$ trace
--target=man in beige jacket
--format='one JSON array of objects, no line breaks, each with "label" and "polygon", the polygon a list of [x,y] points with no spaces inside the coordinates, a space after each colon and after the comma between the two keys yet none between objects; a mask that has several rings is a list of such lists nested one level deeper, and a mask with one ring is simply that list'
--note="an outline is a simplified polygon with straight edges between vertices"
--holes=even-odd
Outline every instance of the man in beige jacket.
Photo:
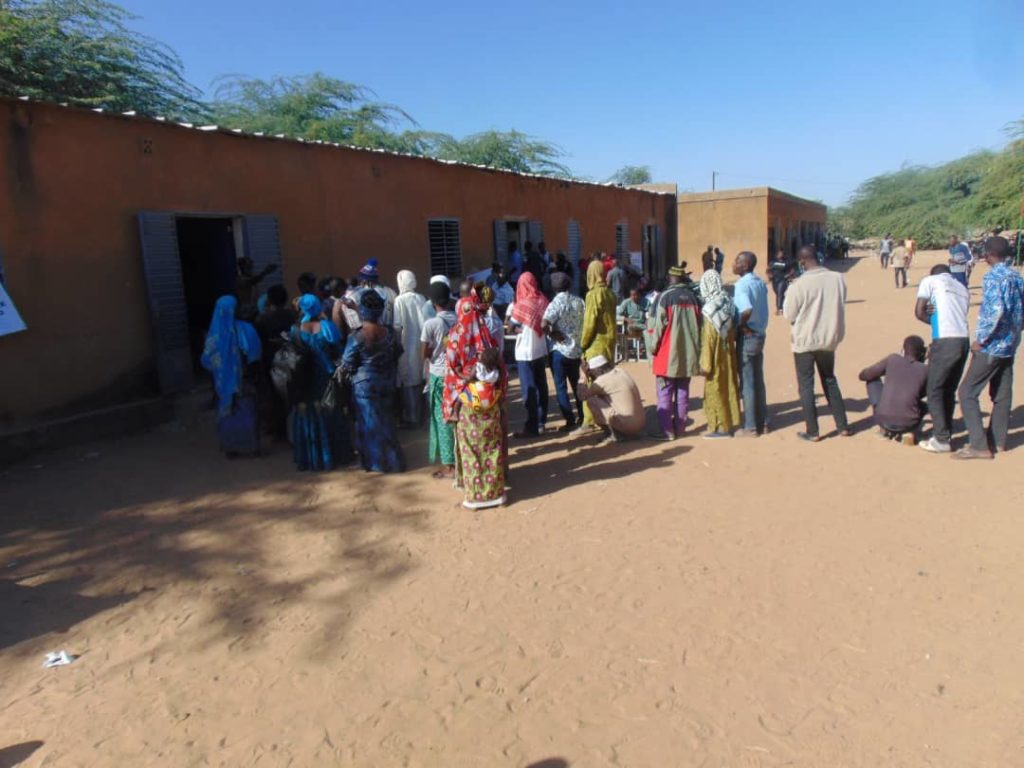
[{"label": "man in beige jacket", "polygon": [[820,441],[814,391],[814,374],[817,370],[839,434],[845,436],[851,435],[841,392],[834,371],[835,351],[845,334],[845,312],[846,286],[842,275],[822,267],[818,262],[813,248],[806,246],[799,251],[798,258],[804,271],[787,290],[782,313],[791,325],[791,340],[795,361],[800,399],[807,431],[797,434],[801,439],[813,442]]}]

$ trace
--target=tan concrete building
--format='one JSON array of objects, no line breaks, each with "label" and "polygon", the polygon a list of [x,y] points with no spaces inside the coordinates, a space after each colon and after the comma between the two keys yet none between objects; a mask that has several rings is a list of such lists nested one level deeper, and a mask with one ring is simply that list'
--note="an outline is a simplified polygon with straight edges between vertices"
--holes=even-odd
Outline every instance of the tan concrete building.
[{"label": "tan concrete building", "polygon": [[677,205],[678,257],[699,274],[701,255],[709,245],[717,246],[730,258],[740,251],[751,250],[763,260],[780,248],[792,255],[804,244],[817,244],[825,233],[827,210],[824,205],[788,194],[769,187],[761,187],[679,195]]}]

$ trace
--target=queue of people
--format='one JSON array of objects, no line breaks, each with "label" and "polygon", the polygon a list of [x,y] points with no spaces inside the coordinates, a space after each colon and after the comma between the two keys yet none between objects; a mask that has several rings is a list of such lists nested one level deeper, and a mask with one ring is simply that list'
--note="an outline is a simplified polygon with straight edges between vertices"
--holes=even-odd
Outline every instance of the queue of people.
[{"label": "queue of people", "polygon": [[[574,296],[570,274],[560,269],[549,275],[550,300],[529,268],[521,273],[510,296],[502,273],[494,285],[463,280],[455,297],[446,276],[433,276],[424,297],[408,269],[397,274],[398,292],[381,285],[375,261],[368,262],[352,282],[300,275],[300,295],[291,303],[283,286],[273,285],[259,300],[260,311],[251,322],[239,318],[238,298],[226,295],[217,301],[201,361],[212,377],[217,406],[217,431],[222,451],[230,457],[259,453],[261,428],[278,440],[289,440],[298,470],[326,471],[358,461],[364,471],[400,472],[407,468],[398,429],[429,426],[428,459],[440,466],[433,474],[462,490],[464,506],[476,510],[506,503],[509,439],[533,439],[545,433],[549,417],[548,368],[552,375],[562,431],[577,436],[601,432],[605,439],[626,440],[646,434],[643,402],[635,381],[616,361],[617,315],[643,328],[657,392],[657,437],[673,441],[687,434],[692,379],[704,377],[705,440],[758,436],[769,430],[764,373],[764,348],[770,311],[767,283],[757,275],[757,255],[742,251],[731,265],[737,280],[731,296],[713,263],[695,283],[683,265],[670,267],[666,286],[643,297],[635,287],[622,303],[608,285],[605,264],[597,258],[587,264],[585,297]],[[1024,324],[1024,279],[1007,264],[1012,250],[1004,237],[990,237],[983,253],[990,268],[984,278],[981,308],[973,337],[968,327],[969,292],[948,263],[936,265],[918,287],[914,316],[931,327],[931,348],[918,336],[907,336],[901,350],[860,371],[881,434],[960,459],[990,458],[1007,447],[1014,358]],[[804,428],[797,436],[812,443],[821,440],[814,390],[815,374],[821,382],[839,436],[852,435],[835,369],[835,354],[845,335],[846,286],[842,275],[822,266],[813,247],[800,248],[795,265],[779,254],[765,268],[776,295],[775,305],[789,323]],[[515,333],[514,357],[526,419],[521,428],[510,432],[508,410],[509,376],[503,353],[505,332]],[[952,447],[954,407],[958,398],[969,435],[968,444],[955,452]],[[987,430],[982,421],[979,397],[987,387],[994,403]],[[932,435],[918,441],[926,413],[931,415]]]}]

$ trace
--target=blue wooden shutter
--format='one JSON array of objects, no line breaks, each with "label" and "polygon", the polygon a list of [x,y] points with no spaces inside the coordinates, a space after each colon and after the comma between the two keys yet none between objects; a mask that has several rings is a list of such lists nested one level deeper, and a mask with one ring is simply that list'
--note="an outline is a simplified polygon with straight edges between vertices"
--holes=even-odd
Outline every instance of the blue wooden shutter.
[{"label": "blue wooden shutter", "polygon": [[[278,219],[274,216],[266,215],[252,215],[244,217],[245,254],[252,260],[254,273],[260,273],[266,266],[273,264],[280,267],[282,261],[280,248]],[[283,281],[279,270],[271,273],[258,284],[253,293],[254,297],[258,296],[269,286]]]},{"label": "blue wooden shutter", "polygon": [[173,214],[158,212],[140,212],[138,216],[142,256],[154,333],[156,358],[161,393],[168,394],[190,390],[194,384],[194,372],[189,339],[187,311],[184,294],[176,228],[176,218]]},{"label": "blue wooden shutter", "polygon": [[528,238],[536,249],[537,244],[544,241],[544,231],[542,221],[528,221]]},{"label": "blue wooden shutter", "polygon": [[505,220],[499,219],[493,221],[495,246],[495,260],[504,267],[507,266],[507,259],[508,255],[507,251],[508,241],[507,226]]},{"label": "blue wooden shutter", "polygon": [[460,278],[464,276],[461,251],[460,228],[460,223],[458,219],[429,219],[428,224],[428,238],[430,265],[430,275],[444,275],[451,278]]},{"label": "blue wooden shutter", "polygon": [[616,240],[615,244],[616,250],[616,256],[621,257],[628,254],[629,248],[629,239],[628,222],[622,222],[616,225]]},{"label": "blue wooden shutter", "polygon": [[573,269],[574,292],[580,293],[584,278],[580,273],[579,265],[582,252],[582,248],[581,231],[579,222],[574,219],[570,219],[568,223],[568,257]]}]

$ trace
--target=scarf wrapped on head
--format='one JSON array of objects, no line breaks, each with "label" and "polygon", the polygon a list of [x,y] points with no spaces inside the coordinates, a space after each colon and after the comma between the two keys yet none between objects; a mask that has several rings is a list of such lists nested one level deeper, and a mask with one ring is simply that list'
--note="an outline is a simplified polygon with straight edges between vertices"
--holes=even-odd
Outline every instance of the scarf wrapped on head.
[{"label": "scarf wrapped on head", "polygon": [[[456,306],[456,322],[449,331],[446,353],[447,363],[442,404],[442,412],[446,421],[453,421],[455,412],[455,407],[465,386],[475,375],[479,354],[484,349],[496,346],[495,341],[483,320],[484,308],[474,290],[469,297],[460,299]],[[504,369],[502,364],[502,379],[504,380]]]},{"label": "scarf wrapped on head", "polygon": [[323,305],[319,298],[313,294],[305,294],[299,299],[298,306],[302,313],[300,323],[320,322],[320,334],[328,343],[338,343],[341,339],[341,334],[337,327],[331,320],[322,317]]},{"label": "scarf wrapped on head", "polygon": [[512,320],[532,329],[538,336],[543,335],[542,324],[544,313],[548,305],[548,300],[539,289],[535,276],[529,272],[525,272],[519,279],[516,289],[516,296],[511,316]]},{"label": "scarf wrapped on head", "polygon": [[700,281],[701,299],[703,303],[702,311],[705,320],[711,322],[720,336],[725,336],[731,331],[735,320],[735,305],[724,289],[720,275],[714,270],[706,271]]},{"label": "scarf wrapped on head", "polygon": [[255,328],[249,323],[236,320],[237,300],[234,296],[226,295],[218,299],[215,306],[200,363],[211,373],[218,398],[219,415],[224,416],[230,413],[234,397],[240,390],[244,366],[258,361],[261,357],[261,344]]},{"label": "scarf wrapped on head", "polygon": [[396,281],[399,291],[399,295],[415,292],[417,287],[417,281],[413,272],[409,270],[402,270],[397,273]]},{"label": "scarf wrapped on head", "polygon": [[358,315],[363,322],[379,323],[385,308],[385,301],[375,290],[367,289],[362,292],[359,298],[357,309]]},{"label": "scarf wrapped on head", "polygon": [[588,290],[592,290],[596,288],[600,288],[607,287],[605,276],[605,269],[603,263],[599,260],[594,259],[589,265],[587,269],[587,286]]}]

